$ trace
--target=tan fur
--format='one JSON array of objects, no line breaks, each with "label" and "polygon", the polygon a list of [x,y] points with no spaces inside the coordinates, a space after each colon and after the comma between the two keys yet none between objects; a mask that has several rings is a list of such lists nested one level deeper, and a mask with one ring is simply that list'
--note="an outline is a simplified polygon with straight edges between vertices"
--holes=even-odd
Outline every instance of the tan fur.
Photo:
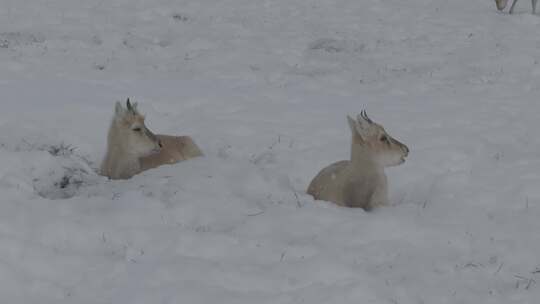
[{"label": "tan fur", "polygon": [[311,182],[306,193],[312,195],[315,199],[329,201],[341,206],[362,208],[368,211],[378,206],[388,204],[387,191],[387,179],[384,171],[384,167],[402,164],[409,151],[406,146],[393,138],[379,125],[370,120],[364,112],[355,120],[348,117],[349,124],[352,132],[351,159],[334,163],[322,169]]},{"label": "tan fur", "polygon": [[140,163],[142,171],[157,167],[166,164],[173,164],[185,160],[203,155],[202,152],[192,139],[190,136],[179,136],[161,135],[157,135],[162,145],[161,150],[157,153],[140,158]]},{"label": "tan fur", "polygon": [[194,157],[202,155],[202,152],[190,137],[186,136],[154,135],[146,126],[144,122],[144,116],[137,111],[136,103],[131,105],[128,98],[125,109],[120,103],[116,104],[115,114],[111,123],[108,134],[107,151],[101,166],[101,174],[113,179],[127,179],[140,172],[166,164],[171,164]]}]

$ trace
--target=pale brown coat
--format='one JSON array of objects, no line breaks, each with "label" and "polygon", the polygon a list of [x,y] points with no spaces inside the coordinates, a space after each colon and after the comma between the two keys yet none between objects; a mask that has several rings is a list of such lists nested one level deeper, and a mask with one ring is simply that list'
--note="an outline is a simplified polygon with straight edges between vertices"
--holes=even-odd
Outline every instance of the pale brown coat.
[{"label": "pale brown coat", "polygon": [[119,102],[116,103],[115,114],[112,120],[108,133],[107,150],[101,166],[101,174],[112,179],[127,179],[140,172],[166,164],[172,164],[195,157],[203,155],[200,149],[189,136],[154,135],[145,125],[144,116],[138,112],[136,102],[132,105],[128,98],[125,109]]},{"label": "pale brown coat", "polygon": [[347,117],[352,134],[351,159],[337,162],[325,167],[317,174],[308,187],[307,192],[317,200],[329,201],[341,206],[362,208],[368,211],[378,206],[388,204],[387,183],[387,178],[384,172],[384,167],[399,165],[404,162],[409,151],[408,147],[391,137],[382,127],[370,120],[365,112],[358,116],[356,121],[350,117]]}]

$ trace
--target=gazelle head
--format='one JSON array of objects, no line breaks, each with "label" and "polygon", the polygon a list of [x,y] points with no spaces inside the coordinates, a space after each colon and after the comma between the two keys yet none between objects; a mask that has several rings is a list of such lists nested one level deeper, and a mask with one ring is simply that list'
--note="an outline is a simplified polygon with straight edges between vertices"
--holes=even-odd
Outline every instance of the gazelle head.
[{"label": "gazelle head", "polygon": [[495,0],[496,5],[498,10],[501,11],[506,7],[508,0]]},{"label": "gazelle head", "polygon": [[160,151],[161,143],[154,133],[151,132],[145,125],[144,121],[145,117],[138,112],[136,103],[131,104],[129,97],[126,102],[126,107],[123,107],[121,103],[117,101],[115,108],[115,113],[113,121],[113,126],[115,134],[113,139],[115,142],[110,144],[118,145],[122,147],[125,153],[127,153],[132,156],[141,157]]},{"label": "gazelle head", "polygon": [[357,153],[368,151],[372,157],[374,157],[377,163],[384,167],[395,166],[403,163],[409,152],[408,147],[392,137],[386,132],[382,126],[372,121],[367,115],[365,111],[363,111],[358,115],[356,120],[347,115],[347,119],[352,133],[352,145],[351,158],[354,158]]}]

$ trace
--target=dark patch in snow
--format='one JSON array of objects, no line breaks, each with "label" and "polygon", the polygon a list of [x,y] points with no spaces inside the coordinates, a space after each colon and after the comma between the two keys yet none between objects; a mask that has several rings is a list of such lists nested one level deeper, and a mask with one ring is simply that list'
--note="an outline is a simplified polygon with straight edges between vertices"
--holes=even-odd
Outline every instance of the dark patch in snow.
[{"label": "dark patch in snow", "polygon": [[309,45],[309,49],[314,50],[322,50],[329,53],[338,53],[344,51],[345,47],[340,41],[334,39],[328,38],[323,38],[317,40],[313,42]]},{"label": "dark patch in snow", "polygon": [[103,41],[99,36],[95,35],[94,35],[91,40],[92,43],[96,45],[102,45],[103,43]]},{"label": "dark patch in snow", "polygon": [[37,194],[43,198],[52,199],[65,199],[70,198],[76,195],[82,186],[91,184],[95,184],[98,177],[97,173],[92,170],[90,161],[85,157],[76,153],[76,148],[70,144],[62,143],[58,144],[37,146],[34,150],[45,151],[54,157],[53,166],[47,171],[39,176],[33,178],[33,186]]},{"label": "dark patch in snow", "polygon": [[63,143],[61,143],[57,145],[44,146],[40,149],[37,150],[44,150],[50,153],[51,155],[56,156],[67,156],[72,155],[75,149],[73,146],[66,144],[62,142]]},{"label": "dark patch in snow", "polygon": [[175,21],[180,22],[186,22],[190,20],[190,18],[183,14],[179,13],[175,13],[172,17]]},{"label": "dark patch in snow", "polygon": [[314,51],[322,51],[328,53],[354,52],[360,52],[365,48],[365,44],[359,44],[353,41],[345,40],[341,40],[330,38],[322,38],[316,40],[309,44],[308,49]]},{"label": "dark patch in snow", "polygon": [[45,42],[45,38],[41,35],[24,33],[18,32],[0,32],[0,48],[9,48],[15,46],[23,46],[42,43]]},{"label": "dark patch in snow", "polygon": [[105,69],[107,67],[103,64],[96,64],[95,63],[94,68],[101,71]]}]

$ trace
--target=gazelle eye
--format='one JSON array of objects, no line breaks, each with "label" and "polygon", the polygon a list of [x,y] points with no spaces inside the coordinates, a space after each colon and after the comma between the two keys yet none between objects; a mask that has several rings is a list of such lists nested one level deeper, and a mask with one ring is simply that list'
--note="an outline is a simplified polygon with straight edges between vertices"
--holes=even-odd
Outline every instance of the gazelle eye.
[{"label": "gazelle eye", "polygon": [[387,136],[384,135],[380,137],[380,141],[384,142],[388,142],[388,140]]},{"label": "gazelle eye", "polygon": [[142,129],[139,127],[134,127],[136,128],[131,129],[136,132],[140,132]]}]

